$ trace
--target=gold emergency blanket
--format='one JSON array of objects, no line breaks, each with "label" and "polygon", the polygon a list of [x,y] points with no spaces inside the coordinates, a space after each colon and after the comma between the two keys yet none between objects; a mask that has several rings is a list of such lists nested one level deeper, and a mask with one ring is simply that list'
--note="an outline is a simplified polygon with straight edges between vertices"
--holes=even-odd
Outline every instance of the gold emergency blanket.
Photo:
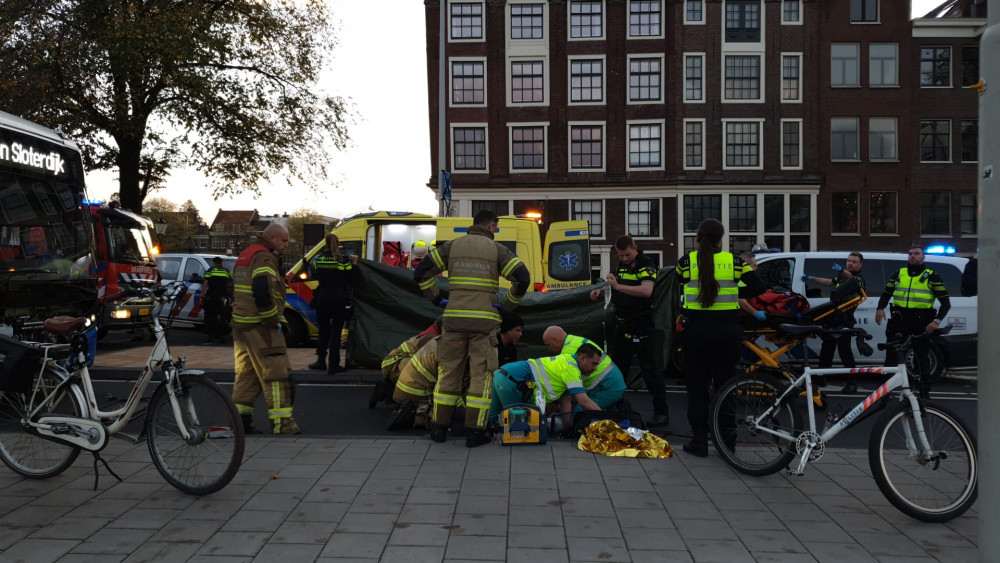
[{"label": "gold emergency blanket", "polygon": [[673,450],[667,441],[649,432],[644,433],[641,440],[637,440],[624,429],[611,420],[604,420],[591,423],[585,430],[578,442],[578,450],[609,456],[645,458],[666,458],[672,456]]}]

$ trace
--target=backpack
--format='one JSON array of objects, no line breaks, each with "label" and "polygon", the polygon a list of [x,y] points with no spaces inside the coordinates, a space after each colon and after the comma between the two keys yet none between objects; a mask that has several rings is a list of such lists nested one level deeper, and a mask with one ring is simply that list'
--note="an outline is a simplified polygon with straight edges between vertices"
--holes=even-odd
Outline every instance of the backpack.
[{"label": "backpack", "polygon": [[772,290],[768,290],[756,297],[747,300],[755,309],[764,311],[769,314],[789,316],[797,316],[809,310],[810,306],[807,300],[803,295],[789,291],[781,292]]}]

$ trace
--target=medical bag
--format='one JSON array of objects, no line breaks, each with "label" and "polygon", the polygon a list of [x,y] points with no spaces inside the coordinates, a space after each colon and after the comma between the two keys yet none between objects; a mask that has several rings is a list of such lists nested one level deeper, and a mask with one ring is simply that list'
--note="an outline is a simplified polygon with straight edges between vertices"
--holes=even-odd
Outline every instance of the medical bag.
[{"label": "medical bag", "polygon": [[501,445],[537,445],[546,443],[547,437],[547,425],[546,416],[536,406],[523,403],[515,403],[504,408],[501,413]]}]

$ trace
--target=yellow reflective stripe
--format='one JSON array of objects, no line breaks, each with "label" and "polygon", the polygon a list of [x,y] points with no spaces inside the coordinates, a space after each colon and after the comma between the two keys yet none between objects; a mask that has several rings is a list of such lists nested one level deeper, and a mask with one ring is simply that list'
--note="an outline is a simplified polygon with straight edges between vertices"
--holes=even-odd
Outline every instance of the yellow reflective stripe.
[{"label": "yellow reflective stripe", "polygon": [[284,418],[292,416],[292,408],[279,408],[277,409],[269,409],[269,418],[271,419]]},{"label": "yellow reflective stripe", "polygon": [[259,316],[243,316],[232,314],[232,320],[236,322],[243,323],[257,323],[262,322],[263,318]]},{"label": "yellow reflective stripe", "polygon": [[408,354],[412,354],[414,352],[413,351],[408,343],[409,342],[403,342],[401,346],[402,351]]},{"label": "yellow reflective stripe", "polygon": [[254,412],[254,406],[244,405],[238,403],[234,405],[237,407],[239,414],[244,415],[252,415]]},{"label": "yellow reflective stripe", "polygon": [[492,400],[480,397],[466,396],[466,406],[469,408],[479,408],[477,409],[489,408]]},{"label": "yellow reflective stripe", "polygon": [[430,252],[430,256],[438,270],[446,270],[446,267],[441,258],[439,254],[437,249]]},{"label": "yellow reflective stripe", "polygon": [[433,383],[437,381],[437,373],[432,373],[426,368],[422,364],[419,360],[419,356],[415,356],[411,362],[411,366],[414,366],[419,373],[424,376],[426,380]]},{"label": "yellow reflective stripe", "polygon": [[487,312],[472,310],[460,310],[446,309],[443,316],[447,318],[474,318],[492,320],[499,322],[500,316],[498,312]]},{"label": "yellow reflective stripe", "polygon": [[452,395],[436,392],[433,394],[435,403],[441,405],[457,405],[461,398],[460,396]]},{"label": "yellow reflective stripe", "polygon": [[515,295],[511,292],[507,292],[507,299],[512,303],[516,304],[520,303],[521,299],[521,297]]},{"label": "yellow reflective stripe", "polygon": [[638,280],[639,278],[637,274],[627,273],[622,272],[620,273],[616,273],[617,278],[620,280]]},{"label": "yellow reflective stripe", "polygon": [[401,380],[397,382],[396,387],[402,391],[408,394],[420,397],[430,396],[433,392],[429,389],[419,389],[411,387],[404,384]]},{"label": "yellow reflective stripe", "polygon": [[277,278],[277,272],[272,267],[265,266],[254,269],[251,277],[256,277],[259,275],[264,275],[268,274],[273,275]]},{"label": "yellow reflective stripe", "polygon": [[419,283],[420,290],[426,290],[434,286],[435,281],[433,276]]},{"label": "yellow reflective stripe", "polygon": [[276,305],[266,310],[260,311],[257,313],[263,318],[270,317],[275,315],[279,312]]},{"label": "yellow reflective stripe", "polygon": [[464,277],[449,277],[449,283],[453,286],[469,285],[470,286],[496,288],[500,287],[498,281],[486,278]]},{"label": "yellow reflective stripe", "polygon": [[517,257],[515,257],[510,261],[509,261],[500,274],[504,277],[507,277],[516,267],[522,264],[521,260]]}]

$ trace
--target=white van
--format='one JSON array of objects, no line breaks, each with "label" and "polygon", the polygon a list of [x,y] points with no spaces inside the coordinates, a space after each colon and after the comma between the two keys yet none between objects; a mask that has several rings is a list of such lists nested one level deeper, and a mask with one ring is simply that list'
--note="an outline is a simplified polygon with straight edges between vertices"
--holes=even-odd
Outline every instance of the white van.
[{"label": "white van", "polygon": [[[173,313],[173,322],[196,325],[201,326],[204,321],[204,313],[201,306],[202,288],[205,273],[212,265],[213,259],[219,255],[205,254],[165,253],[154,257],[163,285],[176,281],[184,281],[188,287],[187,291],[169,311],[164,307],[160,315],[163,320]],[[236,262],[236,256],[219,256],[223,262],[223,266],[232,273]]]},{"label": "white van", "polygon": [[[976,367],[977,315],[978,297],[964,297],[960,295],[961,277],[968,259],[960,257],[928,254],[925,259],[925,265],[939,274],[948,289],[951,307],[943,324],[953,327],[949,335],[942,337],[942,345],[934,350],[936,365],[932,371],[938,376],[947,368]],[[757,254],[757,274],[769,289],[797,292],[807,297],[812,308],[827,302],[832,288],[802,281],[803,275],[826,278],[834,277],[833,265],[844,266],[849,251],[820,251],[816,252],[790,252]],[[874,337],[869,343],[876,352],[867,358],[860,355],[855,348],[855,357],[859,363],[883,363],[885,354],[875,345],[885,341],[885,324],[880,326],[875,323],[875,311],[887,280],[908,262],[905,253],[863,252],[862,274],[867,286],[868,299],[857,308],[855,314],[858,328],[863,328]],[[810,348],[818,355],[819,341],[810,341]]]}]

